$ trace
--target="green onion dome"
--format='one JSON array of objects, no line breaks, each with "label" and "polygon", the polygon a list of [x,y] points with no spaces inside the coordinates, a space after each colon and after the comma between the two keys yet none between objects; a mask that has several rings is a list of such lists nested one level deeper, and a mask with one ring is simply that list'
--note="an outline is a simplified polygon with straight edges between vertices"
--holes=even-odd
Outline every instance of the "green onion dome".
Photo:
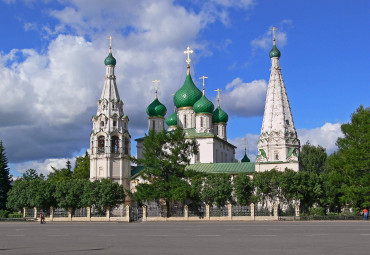
[{"label": "green onion dome", "polygon": [[116,65],[116,60],[113,56],[111,52],[110,52],[108,56],[105,58],[104,63],[105,65],[109,65],[114,66]]},{"label": "green onion dome", "polygon": [[174,103],[177,108],[193,106],[195,102],[199,100],[202,96],[202,92],[196,87],[192,79],[190,74],[188,74],[182,87],[175,93],[174,98]]},{"label": "green onion dome", "polygon": [[166,120],[166,124],[169,126],[177,126],[177,113],[175,110]]},{"label": "green onion dome", "polygon": [[147,107],[146,111],[150,118],[151,117],[164,117],[167,111],[166,107],[157,99],[159,98],[155,98],[155,100]]},{"label": "green onion dome", "polygon": [[244,156],[241,161],[242,162],[250,162],[250,160],[247,155],[246,152]]},{"label": "green onion dome", "polygon": [[273,47],[269,53],[270,58],[276,57],[280,58],[281,54],[279,50],[277,49],[276,45],[273,45]]},{"label": "green onion dome", "polygon": [[220,107],[219,105],[213,113],[212,120],[213,123],[227,123],[228,121],[228,117],[227,113],[223,111]]},{"label": "green onion dome", "polygon": [[193,106],[195,113],[207,113],[212,114],[214,109],[214,106],[212,102],[205,97],[205,95],[203,95]]}]

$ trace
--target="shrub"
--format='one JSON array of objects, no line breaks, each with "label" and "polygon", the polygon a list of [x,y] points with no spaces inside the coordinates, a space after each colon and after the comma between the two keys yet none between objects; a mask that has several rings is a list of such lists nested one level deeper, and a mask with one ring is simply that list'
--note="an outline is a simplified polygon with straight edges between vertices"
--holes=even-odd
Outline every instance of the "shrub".
[{"label": "shrub", "polygon": [[7,218],[9,213],[11,213],[9,211],[5,210],[0,210],[0,218]]},{"label": "shrub", "polygon": [[8,218],[23,218],[23,214],[22,214],[18,212],[12,212],[14,213],[10,213],[8,216]]},{"label": "shrub", "polygon": [[309,209],[309,214],[313,216],[325,216],[325,208],[321,207],[312,207],[310,208]]}]

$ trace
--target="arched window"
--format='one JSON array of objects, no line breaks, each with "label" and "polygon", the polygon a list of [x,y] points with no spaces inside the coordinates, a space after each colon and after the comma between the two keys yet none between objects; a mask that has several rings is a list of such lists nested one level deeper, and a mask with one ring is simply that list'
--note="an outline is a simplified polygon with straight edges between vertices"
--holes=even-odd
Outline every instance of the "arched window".
[{"label": "arched window", "polygon": [[113,136],[111,139],[111,153],[119,153],[119,138],[117,136]]},{"label": "arched window", "polygon": [[187,122],[186,115],[184,115],[184,126],[183,124],[184,127],[182,128],[187,128]]},{"label": "arched window", "polygon": [[94,149],[93,144],[94,146],[93,141],[91,141],[91,154],[95,153],[94,152]]},{"label": "arched window", "polygon": [[101,127],[104,127],[104,121],[101,121],[100,124]]},{"label": "arched window", "polygon": [[99,136],[98,139],[98,153],[104,153],[105,151],[105,137],[103,136]]},{"label": "arched window", "polygon": [[203,127],[203,117],[200,117],[200,127]]},{"label": "arched window", "polygon": [[129,154],[129,139],[126,137],[124,141],[125,147],[124,152],[125,150],[125,154]]},{"label": "arched window", "polygon": [[279,152],[277,151],[274,152],[275,156],[275,160],[279,160]]}]

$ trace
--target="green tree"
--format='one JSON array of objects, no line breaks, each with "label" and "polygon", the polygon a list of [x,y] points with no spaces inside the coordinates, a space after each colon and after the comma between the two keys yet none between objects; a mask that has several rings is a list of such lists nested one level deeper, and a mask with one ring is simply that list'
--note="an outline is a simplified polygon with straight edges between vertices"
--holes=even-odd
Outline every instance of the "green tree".
[{"label": "green tree", "polygon": [[32,204],[30,195],[31,195],[28,190],[29,190],[29,181],[19,179],[17,180],[16,180],[12,188],[8,193],[8,197],[7,206],[10,209],[16,210],[20,210],[24,207],[28,207],[28,208],[32,207]]},{"label": "green tree", "polygon": [[55,184],[55,191],[53,195],[55,199],[56,203],[58,207],[66,209],[71,208],[75,209],[76,208],[82,208],[90,205],[83,203],[86,201],[82,199],[84,194],[85,186],[90,184],[90,182],[86,180],[80,180],[76,179],[76,180],[71,179],[69,180],[57,182]]},{"label": "green tree", "polygon": [[148,136],[146,136],[144,141],[143,156],[141,159],[131,158],[134,163],[145,166],[141,177],[149,183],[138,184],[137,191],[133,194],[134,199],[139,201],[164,199],[168,208],[170,202],[175,201],[184,202],[190,195],[190,186],[186,179],[185,168],[190,162],[191,155],[198,153],[198,143],[194,140],[185,139],[185,134],[183,128],[179,127],[175,130],[170,132],[163,131],[161,132],[150,131]]},{"label": "green tree", "polygon": [[311,145],[309,141],[304,145],[302,146],[300,155],[301,161],[302,171],[319,174],[323,172],[325,163],[327,156],[326,149],[322,147],[319,145],[317,146]]},{"label": "green tree", "polygon": [[52,166],[53,172],[50,172],[48,176],[48,180],[52,182],[60,182],[72,179],[72,175],[71,164],[69,160],[66,163],[66,167],[61,169],[58,169]]},{"label": "green tree", "polygon": [[81,156],[76,158],[75,167],[73,173],[73,178],[76,179],[89,179],[90,175],[90,157],[87,151],[86,151],[84,156],[83,157]]},{"label": "green tree", "polygon": [[10,184],[8,162],[3,144],[3,143],[0,139],[0,210],[6,210],[7,194],[11,187]]},{"label": "green tree", "polygon": [[226,205],[228,202],[232,202],[232,198],[231,193],[232,195],[231,175],[227,174],[211,174],[206,177],[203,187],[202,195],[202,199],[205,203],[210,205],[215,204],[219,207]]},{"label": "green tree", "polygon": [[269,171],[254,173],[253,182],[256,191],[255,198],[255,202],[261,202],[262,204],[269,203],[274,203],[281,200],[282,198],[280,186],[280,180],[282,173],[277,171],[274,169],[270,171]]},{"label": "green tree", "polygon": [[370,206],[370,131],[370,107],[365,108],[361,105],[351,117],[351,122],[342,125],[341,129],[345,137],[337,139],[338,152],[331,156],[326,167],[326,172],[336,172],[339,174],[332,174],[332,176],[337,177],[341,174],[342,182],[340,189],[341,194],[339,198],[340,202],[354,208]]},{"label": "green tree", "polygon": [[24,173],[23,173],[21,178],[24,180],[28,181],[33,180],[44,180],[45,178],[46,177],[42,174],[39,175],[37,172],[37,170],[33,169],[29,169]]},{"label": "green tree", "polygon": [[233,180],[233,184],[235,196],[239,205],[249,205],[251,202],[254,188],[253,184],[248,175],[244,174],[238,174]]},{"label": "green tree", "polygon": [[28,190],[30,198],[30,203],[32,207],[36,207],[39,209],[47,209],[51,207],[49,206],[56,206],[56,200],[54,196],[55,191],[56,187],[56,184],[52,182],[38,179],[33,180],[29,181]]}]

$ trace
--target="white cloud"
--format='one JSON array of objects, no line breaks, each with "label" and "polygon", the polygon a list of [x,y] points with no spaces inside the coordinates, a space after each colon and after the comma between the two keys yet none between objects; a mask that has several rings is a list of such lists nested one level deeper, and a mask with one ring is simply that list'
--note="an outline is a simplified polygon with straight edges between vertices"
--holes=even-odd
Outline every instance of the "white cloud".
[{"label": "white cloud", "polygon": [[37,170],[38,174],[43,174],[46,176],[51,172],[53,172],[52,166],[53,167],[57,169],[65,168],[66,166],[66,162],[69,160],[71,162],[72,170],[74,167],[76,158],[59,158],[57,159],[49,159],[37,161],[33,161],[16,164],[15,165],[15,170],[21,174],[25,173],[28,169],[33,169]]},{"label": "white cloud", "polygon": [[311,129],[299,129],[297,130],[298,136],[301,142],[301,145],[305,144],[308,140],[312,145],[318,146],[316,145],[320,145],[325,148],[326,148],[327,153],[330,154],[337,150],[337,146],[335,144],[338,138],[338,137],[342,137],[344,136],[340,129],[341,125],[341,123],[326,123],[322,126],[317,128]]},{"label": "white cloud", "polygon": [[254,162],[256,157],[257,149],[257,144],[259,137],[259,135],[251,134],[247,134],[243,137],[237,137],[228,141],[232,144],[236,146],[237,146],[236,153],[235,152],[235,157],[239,162],[244,157],[245,149],[245,143],[243,139],[247,137],[247,155],[251,162]]},{"label": "white cloud", "polygon": [[226,112],[232,115],[243,116],[259,116],[263,114],[264,107],[266,95],[267,86],[267,82],[264,80],[255,80],[249,83],[245,83],[239,78],[235,78],[232,82],[226,85],[226,89],[222,96],[221,104],[222,108],[224,108]]}]

